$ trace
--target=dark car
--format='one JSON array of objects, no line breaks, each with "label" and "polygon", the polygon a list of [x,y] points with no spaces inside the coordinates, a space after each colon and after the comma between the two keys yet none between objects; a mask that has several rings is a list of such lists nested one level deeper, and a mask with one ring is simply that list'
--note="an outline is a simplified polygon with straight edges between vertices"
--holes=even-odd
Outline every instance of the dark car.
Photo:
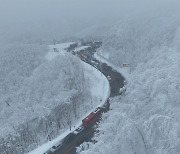
[{"label": "dark car", "polygon": [[74,140],[75,134],[73,133],[68,134],[66,137],[65,137],[63,141],[65,142],[63,143],[66,143],[72,140],[73,138]]}]

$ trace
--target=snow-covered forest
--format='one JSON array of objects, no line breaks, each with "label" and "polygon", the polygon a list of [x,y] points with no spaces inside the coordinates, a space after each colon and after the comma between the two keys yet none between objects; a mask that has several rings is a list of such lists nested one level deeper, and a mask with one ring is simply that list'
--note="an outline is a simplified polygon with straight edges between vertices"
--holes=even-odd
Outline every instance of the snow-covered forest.
[{"label": "snow-covered forest", "polygon": [[129,63],[131,68],[131,73],[128,79],[127,89],[125,95],[111,99],[111,111],[103,115],[103,119],[98,128],[99,132],[94,138],[98,143],[84,143],[81,147],[83,154],[97,154],[95,153],[109,154],[113,152],[115,154],[132,154],[136,153],[141,154],[160,154],[171,153],[176,154],[180,153],[180,116],[179,112],[180,108],[180,31],[180,17],[176,14],[169,14],[166,16],[162,16],[162,15],[138,18],[121,21],[113,26],[104,37],[103,46],[99,53],[106,58],[112,63],[122,68],[122,63]]},{"label": "snow-covered forest", "polygon": [[[76,31],[88,25],[87,23],[83,25],[79,24],[70,16],[65,16],[61,13],[79,9],[79,5],[75,6],[69,6],[69,2],[55,0],[53,4],[51,1],[30,1],[16,0],[14,1],[1,1],[0,8],[0,89],[0,153],[25,153],[48,141],[52,140],[81,121],[82,117],[86,115],[91,109],[100,103],[106,88],[107,83],[106,79],[98,76],[97,71],[84,65],[76,56],[76,58],[70,54],[64,54],[56,55],[53,60],[49,60],[48,56],[55,51],[49,45],[75,40],[78,41],[77,36],[73,36]],[[74,26],[69,26],[69,22],[66,22],[67,18],[71,20],[71,25],[74,21]],[[96,84],[101,84],[97,89]],[[78,4],[83,3],[80,0]],[[75,15],[82,14],[80,12]],[[63,47],[64,52],[66,52]]]},{"label": "snow-covered forest", "polygon": [[[0,67],[1,65],[0,72],[0,107],[1,111],[0,124],[1,143],[6,146],[7,142],[11,145],[17,142],[23,146],[24,150],[29,150],[30,146],[34,147],[44,142],[52,139],[58,135],[63,128],[68,128],[70,120],[75,121],[72,119],[78,119],[83,112],[84,97],[87,100],[91,98],[91,94],[87,88],[89,81],[84,75],[83,67],[80,63],[78,59],[68,55],[64,56],[60,55],[56,57],[53,61],[48,61],[45,56],[49,50],[47,45],[31,44],[8,44],[6,45],[2,45],[0,51]],[[32,142],[35,145],[31,146]],[[1,147],[2,152],[4,147]]]},{"label": "snow-covered forest", "polygon": [[[109,1],[99,0],[78,0],[75,2],[72,0],[32,0],[30,1],[18,0],[9,1],[3,0],[0,3],[0,153],[7,154],[26,153],[44,143],[52,140],[81,121],[84,116],[96,106],[102,103],[102,97],[107,97],[103,95],[109,87],[105,78],[99,75],[95,69],[87,66],[76,57],[65,51],[65,47],[58,49],[56,55],[51,55],[55,50],[53,44],[60,44],[59,47],[65,42],[94,41],[102,41],[102,47],[98,49],[98,53],[114,66],[122,68],[122,64],[129,64],[130,70],[130,76],[125,76],[127,80],[126,91],[123,95],[110,99],[110,111],[102,115],[102,121],[98,124],[97,133],[93,139],[93,143],[84,143],[77,149],[83,154],[120,154],[118,153],[127,154],[180,154],[180,97],[180,13],[179,8],[180,4],[179,0],[113,0]],[[61,49],[64,53],[60,55]]]}]

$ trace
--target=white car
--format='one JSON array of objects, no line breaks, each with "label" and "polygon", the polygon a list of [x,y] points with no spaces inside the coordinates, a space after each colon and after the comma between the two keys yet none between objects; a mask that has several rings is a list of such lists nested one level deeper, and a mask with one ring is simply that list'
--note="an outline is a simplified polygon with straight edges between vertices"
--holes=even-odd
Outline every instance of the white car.
[{"label": "white car", "polygon": [[78,127],[77,129],[72,132],[76,135],[83,131],[84,129],[84,127],[82,126]]},{"label": "white car", "polygon": [[55,152],[57,150],[55,146],[54,146],[51,148],[50,149],[51,152]]},{"label": "white car", "polygon": [[106,79],[111,80],[111,77],[109,76],[106,77],[108,78]]},{"label": "white car", "polygon": [[98,66],[98,62],[96,62],[93,60],[91,60],[91,64],[95,66]]},{"label": "white car", "polygon": [[126,87],[124,85],[121,89],[120,87],[119,93],[124,93],[126,91]]},{"label": "white car", "polygon": [[62,142],[59,142],[55,144],[50,150],[52,152],[54,152],[62,146]]}]

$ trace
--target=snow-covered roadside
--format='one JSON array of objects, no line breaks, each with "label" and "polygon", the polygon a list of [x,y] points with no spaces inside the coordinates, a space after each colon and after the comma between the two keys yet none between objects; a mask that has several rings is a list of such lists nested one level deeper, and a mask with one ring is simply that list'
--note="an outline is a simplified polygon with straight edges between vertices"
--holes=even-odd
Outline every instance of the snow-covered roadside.
[{"label": "snow-covered roadside", "polygon": [[44,153],[57,143],[62,140],[65,136],[69,134],[71,131],[67,130],[67,131],[63,133],[59,136],[53,140],[46,143],[42,145],[30,152],[27,154],[43,154]]},{"label": "snow-covered roadside", "polygon": [[[49,51],[46,55],[45,58],[49,60],[49,61],[53,60],[56,56],[61,55],[65,56],[66,52],[65,49],[67,48],[72,44],[74,44],[74,42],[67,42],[69,43],[65,43],[54,45],[49,45]],[[57,52],[54,52],[54,48],[56,51]]]},{"label": "snow-covered roadside", "polygon": [[126,78],[127,82],[130,77],[130,73],[128,68],[122,68],[116,65],[115,65],[109,61],[107,57],[109,56],[107,55],[105,55],[105,56],[100,53],[101,52],[96,52],[94,55],[95,58],[100,61],[104,63],[105,63],[110,66],[115,70],[124,76]]},{"label": "snow-covered roadside", "polygon": [[108,98],[110,95],[110,86],[108,81],[106,77],[99,71],[95,68],[88,64],[84,62],[82,62],[84,66],[85,70],[85,73],[86,77],[90,77],[90,82],[92,86],[91,85],[90,90],[92,95],[97,97],[97,107],[100,106],[105,103]]},{"label": "snow-covered roadside", "polygon": [[[99,99],[95,100],[97,101],[97,106],[98,106],[105,103],[103,102],[106,101],[110,94],[110,86],[108,81],[106,77],[100,72],[95,68],[88,64],[82,61],[81,62],[84,68],[85,78],[89,79],[90,83],[91,83],[91,87],[89,87],[92,95]],[[70,45],[76,43],[74,42],[67,42],[69,43],[64,43],[55,45],[51,45],[49,46],[50,50],[45,57],[50,61],[54,59],[56,56],[61,55],[66,56],[64,55],[69,54],[71,53],[67,53],[64,49],[65,49],[70,46]],[[80,51],[80,50],[88,48],[90,46],[83,46],[78,48],[77,47],[76,51]],[[54,48],[58,49],[57,50],[57,52],[54,52]]]},{"label": "snow-covered roadside", "polygon": [[[86,114],[82,115],[82,118],[78,120],[77,121],[75,127],[73,127],[71,131],[69,130],[62,132],[62,134],[55,139],[46,143],[42,145],[27,154],[42,154],[48,150],[54,145],[60,141],[68,134],[71,132],[72,132],[81,125],[81,120],[95,109],[96,107],[101,106],[104,104],[110,95],[110,86],[108,81],[105,76],[96,69],[88,64],[84,63],[86,62],[81,62],[84,67],[85,78],[88,78],[90,82],[91,87],[87,87],[90,88],[90,91],[94,99],[91,101],[96,101],[96,106],[92,107],[95,108],[91,110]],[[64,49],[68,47],[70,44],[74,44],[70,42],[71,43],[66,43],[54,45],[50,45],[50,51],[47,53],[46,58],[50,61],[60,54],[66,56],[64,55],[69,54],[71,53],[67,53]],[[53,52],[54,48],[56,48],[58,52]]]}]

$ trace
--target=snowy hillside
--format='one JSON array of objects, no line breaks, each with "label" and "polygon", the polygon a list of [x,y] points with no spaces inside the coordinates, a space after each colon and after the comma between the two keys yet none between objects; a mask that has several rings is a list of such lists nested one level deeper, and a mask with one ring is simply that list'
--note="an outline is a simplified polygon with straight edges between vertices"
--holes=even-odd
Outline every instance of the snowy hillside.
[{"label": "snowy hillside", "polygon": [[[74,125],[82,119],[82,115],[85,115],[97,105],[101,103],[102,99],[106,99],[108,91],[108,87],[107,80],[94,72],[95,69],[85,65],[76,57],[72,56],[72,54],[66,52],[64,49],[68,47],[72,43],[65,43],[54,46],[54,45],[49,46],[34,44],[27,45],[23,44],[7,45],[1,46],[0,59],[1,66],[0,83],[0,106],[1,110],[0,125],[1,142],[0,151],[4,151],[9,148],[18,153],[22,151],[26,152],[34,148],[43,143],[53,139],[68,129],[69,129],[70,125]],[[22,149],[17,149],[17,145],[22,144]],[[99,88],[93,87],[99,83]],[[54,48],[58,49],[54,52]]]},{"label": "snowy hillside", "polygon": [[163,154],[167,153],[180,154],[180,87],[180,48],[179,43],[180,33],[179,21],[175,18],[171,17],[171,19],[166,19],[158,18],[158,20],[148,19],[148,25],[143,18],[140,24],[133,21],[131,25],[125,22],[115,26],[110,33],[109,37],[106,37],[104,45],[102,49],[99,53],[109,58],[109,61],[119,66],[124,62],[130,63],[132,72],[127,86],[127,90],[125,96],[114,98],[111,102],[111,111],[103,115],[103,119],[99,127],[100,133],[95,137],[97,144],[85,143],[81,147],[87,150],[82,151],[83,154],[94,154],[98,153],[105,154],[120,154],[135,154],[133,153],[144,154],[146,153],[151,154]]},{"label": "snowy hillside", "polygon": [[172,42],[173,39],[176,34],[177,30],[176,32],[178,26],[180,22],[180,19],[171,15],[166,16],[168,17],[148,17],[150,18],[144,17],[136,19],[123,20],[116,24],[109,30],[107,35],[104,38],[103,42],[102,53],[109,56],[108,58],[112,61],[117,65],[121,66],[123,62],[124,63],[129,63],[132,69],[132,70],[136,67],[138,63],[143,62],[145,62],[151,58],[151,50],[152,50],[161,46],[169,46]]},{"label": "snowy hillside", "polygon": [[[180,154],[180,0],[63,0],[1,0],[0,5],[0,154],[39,154],[45,153],[45,151],[54,151],[67,154],[71,151],[83,154]],[[72,132],[75,137],[73,140],[70,136]],[[126,78],[125,82],[122,76]],[[100,106],[105,102],[104,106]]]}]

